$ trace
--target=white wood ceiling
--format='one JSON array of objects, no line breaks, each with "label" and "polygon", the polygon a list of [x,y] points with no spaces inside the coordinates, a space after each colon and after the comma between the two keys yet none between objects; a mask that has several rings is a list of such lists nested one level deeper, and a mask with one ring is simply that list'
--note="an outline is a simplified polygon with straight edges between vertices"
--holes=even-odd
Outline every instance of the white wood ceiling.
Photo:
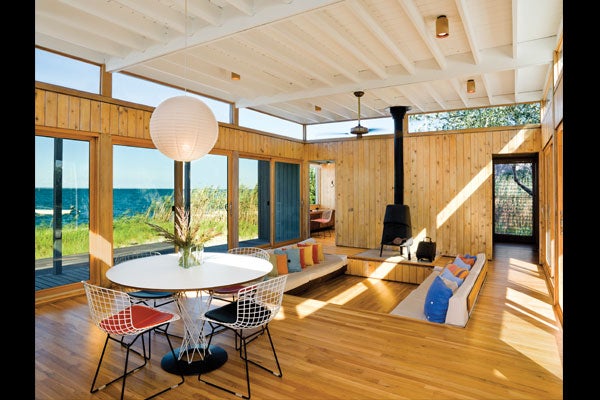
[{"label": "white wood ceiling", "polygon": [[[388,117],[390,106],[411,106],[409,113],[416,113],[537,101],[542,100],[544,87],[552,68],[552,55],[561,34],[563,21],[562,0],[138,0],[35,0],[35,45],[105,65],[108,72],[125,72],[183,88],[302,124],[355,120],[357,115],[356,89],[366,92],[361,101],[361,119]],[[449,18],[450,37],[435,39],[435,19],[443,14]],[[466,92],[467,79],[475,79],[477,91],[473,95]],[[241,75],[241,81],[230,80],[231,72]]]}]

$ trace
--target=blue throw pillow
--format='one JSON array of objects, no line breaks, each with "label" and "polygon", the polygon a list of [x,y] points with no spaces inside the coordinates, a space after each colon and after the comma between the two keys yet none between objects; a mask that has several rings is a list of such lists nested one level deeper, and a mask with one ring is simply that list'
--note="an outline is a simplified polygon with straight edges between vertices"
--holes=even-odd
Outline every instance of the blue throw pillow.
[{"label": "blue throw pillow", "polygon": [[452,280],[453,281],[457,283],[459,287],[461,286],[464,280],[454,275],[451,271],[446,268],[445,267],[440,275],[440,276],[446,279]]},{"label": "blue throw pillow", "polygon": [[300,249],[296,248],[289,248],[291,249],[282,250],[276,249],[274,252],[277,254],[286,254],[288,263],[288,273],[298,272],[302,271],[300,260]]},{"label": "blue throw pillow", "polygon": [[452,263],[461,268],[467,269],[467,271],[470,271],[471,267],[472,266],[466,263],[458,256],[457,256]]},{"label": "blue throw pillow", "polygon": [[424,314],[429,322],[444,323],[448,309],[449,299],[453,294],[451,289],[447,287],[439,276],[436,276],[428,291],[425,301],[424,308]]}]

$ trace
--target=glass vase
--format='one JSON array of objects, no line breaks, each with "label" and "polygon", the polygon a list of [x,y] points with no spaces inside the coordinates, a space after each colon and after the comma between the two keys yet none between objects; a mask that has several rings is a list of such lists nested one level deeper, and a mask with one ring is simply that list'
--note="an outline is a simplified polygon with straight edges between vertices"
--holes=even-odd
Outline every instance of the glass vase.
[{"label": "glass vase", "polygon": [[197,245],[191,245],[189,246],[183,246],[179,248],[179,257],[178,264],[183,268],[188,268],[199,265],[202,261],[198,259],[198,255]]}]

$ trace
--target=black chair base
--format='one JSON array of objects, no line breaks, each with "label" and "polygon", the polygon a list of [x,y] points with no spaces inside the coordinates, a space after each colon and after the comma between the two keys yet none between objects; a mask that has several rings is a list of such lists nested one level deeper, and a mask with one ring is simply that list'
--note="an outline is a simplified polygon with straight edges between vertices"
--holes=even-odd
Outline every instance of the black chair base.
[{"label": "black chair base", "polygon": [[[230,330],[234,332],[236,339],[236,348],[239,352],[240,357],[245,363],[246,379],[247,393],[241,393],[231,389],[231,388],[220,385],[202,378],[202,372],[198,376],[198,380],[211,386],[247,400],[251,399],[249,368],[249,364],[252,364],[278,377],[283,377],[282,372],[276,353],[272,339],[267,325],[245,337],[243,331],[239,331],[225,327],[226,330]],[[267,334],[277,368],[277,370],[270,369],[248,358],[247,349],[247,345],[266,332]],[[223,331],[214,329],[218,326],[210,323],[212,329],[215,334]],[[213,337],[213,333],[209,337],[209,347]],[[238,338],[239,340],[239,347],[238,344]]]},{"label": "black chair base", "polygon": [[[150,354],[146,355],[146,349],[144,335],[146,333],[150,333],[150,331],[138,334],[131,342],[124,341],[123,338],[116,338],[107,334],[104,346],[102,352],[94,377],[91,387],[90,393],[95,393],[122,379],[122,386],[120,399],[124,399],[126,379],[128,376],[146,366],[147,362],[150,358]],[[102,364],[107,347],[110,340],[112,340],[124,346],[127,350],[123,374],[102,385],[96,386],[96,383]],[[146,398],[146,399],[150,399],[162,394],[183,384],[185,379],[181,371],[175,371],[182,379],[177,383],[159,391]],[[143,360],[143,364],[137,366],[129,370],[128,369],[130,351],[140,356]],[[132,348],[133,344],[141,337],[142,345],[142,353]],[[172,354],[174,354],[174,349],[170,340],[169,335],[166,335],[167,340]]]}]

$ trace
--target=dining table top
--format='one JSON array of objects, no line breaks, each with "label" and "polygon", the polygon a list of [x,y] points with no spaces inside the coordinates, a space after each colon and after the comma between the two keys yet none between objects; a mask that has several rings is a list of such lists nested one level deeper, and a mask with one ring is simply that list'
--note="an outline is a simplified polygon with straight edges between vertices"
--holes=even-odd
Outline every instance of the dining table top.
[{"label": "dining table top", "polygon": [[108,269],[106,273],[107,279],[116,284],[137,289],[160,291],[174,291],[207,290],[254,281],[263,277],[269,273],[273,267],[270,261],[247,255],[211,252],[204,252],[202,264],[188,268],[184,268],[178,265],[179,254],[175,253],[133,259],[118,264]]}]

